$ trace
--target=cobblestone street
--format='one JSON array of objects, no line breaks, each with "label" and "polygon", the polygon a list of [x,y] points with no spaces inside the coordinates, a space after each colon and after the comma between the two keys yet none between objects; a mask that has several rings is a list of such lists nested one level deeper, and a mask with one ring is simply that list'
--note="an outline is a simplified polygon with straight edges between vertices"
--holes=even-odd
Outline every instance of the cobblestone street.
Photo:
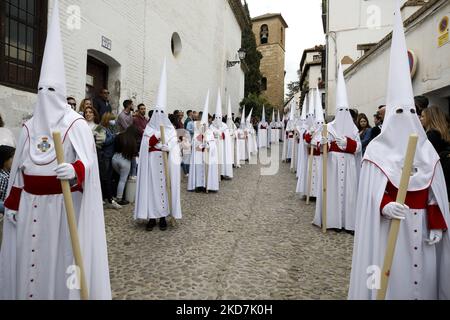
[{"label": "cobblestone street", "polygon": [[344,233],[338,234],[332,231],[325,235],[312,224],[314,205],[308,206],[295,193],[296,180],[286,164],[282,164],[279,173],[274,176],[261,176],[261,165],[247,165],[235,171],[234,180],[221,183],[221,191],[216,194],[199,194],[185,192],[187,181],[183,178],[182,204],[184,219],[164,233],[157,228],[152,232],[145,232],[145,223],[133,222],[132,205],[125,207],[121,212],[105,210],[112,291],[114,299],[160,300],[187,299],[191,300],[254,299],[346,299],[347,295],[352,255],[353,237]]},{"label": "cobblestone street", "polygon": [[222,182],[220,193],[207,195],[186,192],[186,179],[182,183],[182,204],[184,219],[175,227],[164,233],[156,229],[152,233],[145,232],[145,224],[138,224],[132,220],[132,210],[131,205],[120,212],[107,210],[106,217],[112,288],[114,299],[281,299],[346,299],[351,265],[353,236],[329,232],[325,237],[318,228],[312,226],[314,204],[307,206],[295,193],[296,180],[286,164],[282,164],[278,176],[260,176],[260,165],[247,165],[235,171],[235,179],[229,182]]}]

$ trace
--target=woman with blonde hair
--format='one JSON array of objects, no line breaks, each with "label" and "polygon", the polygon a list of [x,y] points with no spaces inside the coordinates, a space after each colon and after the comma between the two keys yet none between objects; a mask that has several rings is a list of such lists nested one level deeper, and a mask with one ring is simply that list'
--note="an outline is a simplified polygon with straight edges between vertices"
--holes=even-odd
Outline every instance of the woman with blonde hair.
[{"label": "woman with blonde hair", "polygon": [[450,135],[448,122],[445,114],[439,106],[432,106],[423,110],[420,119],[423,126],[427,134],[428,139],[436,150],[440,157],[440,161],[442,165],[447,187],[447,194],[450,200]]},{"label": "woman with blonde hair", "polygon": [[84,114],[86,108],[91,108],[93,107],[92,100],[87,98],[85,99],[83,99],[80,104],[79,111],[80,114]]}]

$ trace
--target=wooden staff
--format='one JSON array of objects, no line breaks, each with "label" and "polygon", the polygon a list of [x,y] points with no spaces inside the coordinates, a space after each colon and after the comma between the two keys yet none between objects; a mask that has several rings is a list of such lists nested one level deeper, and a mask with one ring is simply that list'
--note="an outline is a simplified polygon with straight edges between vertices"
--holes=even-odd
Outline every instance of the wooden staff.
[{"label": "wooden staff", "polygon": [[[328,143],[323,146],[323,161],[322,178],[323,178],[322,182],[323,186],[322,193],[322,230],[325,235],[327,231],[327,173],[328,151]],[[328,128],[326,124],[323,127],[322,134],[323,138],[328,139]]]},{"label": "wooden staff", "polygon": [[[68,180],[60,180],[63,193],[70,235],[73,253],[76,265],[80,271],[80,296],[81,300],[89,300],[88,288],[87,287],[81,250],[77,228],[77,224],[75,216],[75,213],[70,185]],[[53,137],[58,165],[65,163],[64,154],[61,136],[61,132],[54,132]]]},{"label": "wooden staff", "polygon": [[221,140],[222,134],[223,133],[219,132],[219,136],[217,140],[218,158],[218,180],[220,185],[221,179],[221,166],[224,165],[220,162],[222,162],[222,147]]},{"label": "wooden staff", "polygon": [[[381,279],[381,287],[377,295],[377,300],[385,300],[395,251],[401,220],[393,219],[391,222],[391,226],[389,234]],[[414,134],[410,136],[404,163],[401,180],[396,202],[402,205],[404,205],[406,197],[413,165],[413,163],[417,147],[418,140],[419,136]]]},{"label": "wooden staff", "polygon": [[[167,152],[163,152],[163,160],[165,173],[166,187],[168,197],[169,215],[169,222],[173,227],[175,224],[175,220],[172,214],[173,213],[172,200],[171,180],[170,176],[169,163],[168,153]],[[161,138],[161,142],[164,146],[166,143],[165,130],[165,126],[160,126]]]},{"label": "wooden staff", "polygon": [[308,174],[307,191],[307,195],[306,204],[309,205],[310,203],[310,195],[312,191],[312,177],[313,165],[314,149],[312,144],[311,143],[309,159],[308,164]]},{"label": "wooden staff", "polygon": [[[205,175],[205,187],[207,195],[209,192],[208,187],[208,183],[209,165],[209,150],[207,149],[205,149],[204,157],[205,165],[205,171],[204,169]],[[206,127],[204,127],[203,134],[203,145],[206,146]]]}]

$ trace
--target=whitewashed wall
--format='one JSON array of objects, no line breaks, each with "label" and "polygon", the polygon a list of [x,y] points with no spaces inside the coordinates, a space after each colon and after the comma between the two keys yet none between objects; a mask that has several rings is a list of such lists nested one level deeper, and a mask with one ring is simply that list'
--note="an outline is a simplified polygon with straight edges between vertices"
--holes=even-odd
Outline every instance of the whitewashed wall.
[{"label": "whitewashed wall", "polygon": [[[215,112],[215,100],[219,86],[223,94],[231,95],[234,112],[238,111],[238,103],[243,99],[245,76],[239,65],[227,70],[226,60],[236,60],[236,54],[241,46],[241,30],[233,13],[226,0],[133,0],[131,6],[129,1],[115,0],[61,0],[60,5],[68,94],[76,97],[78,103],[85,96],[87,56],[88,52],[110,66],[109,87],[113,103],[119,107],[124,99],[132,98],[137,103],[143,102],[150,108],[155,101],[163,59],[167,56],[168,66],[168,107],[170,112],[176,109],[202,109],[206,92],[210,88],[212,95],[211,107]],[[19,127],[23,116],[32,111],[36,95],[0,86],[0,109],[9,127]],[[81,10],[81,28],[74,30],[66,26],[73,12],[68,12],[69,6],[78,6]],[[176,58],[171,51],[171,39],[173,32],[178,32],[182,41],[182,51]],[[102,35],[112,40],[112,49],[108,50],[101,46]],[[53,8],[53,0],[49,0],[49,7]]]},{"label": "whitewashed wall", "polygon": [[[447,113],[449,104],[450,92],[450,43],[438,48],[438,32],[437,26],[442,17],[450,14],[450,4],[448,4],[408,29],[406,35],[408,48],[416,53],[419,62],[417,71],[413,81],[413,89],[415,95],[425,95],[430,99],[430,103],[440,105]],[[361,109],[359,111],[372,115],[379,105],[385,104],[389,66],[390,46],[390,42],[375,54],[371,56],[346,76],[350,104]]]}]

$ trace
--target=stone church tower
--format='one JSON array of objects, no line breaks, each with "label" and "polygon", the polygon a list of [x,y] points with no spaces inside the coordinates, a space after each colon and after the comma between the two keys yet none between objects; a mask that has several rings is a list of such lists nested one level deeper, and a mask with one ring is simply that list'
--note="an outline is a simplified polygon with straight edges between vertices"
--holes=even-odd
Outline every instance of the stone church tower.
[{"label": "stone church tower", "polygon": [[281,109],[284,105],[285,91],[285,29],[289,27],[281,14],[266,14],[252,19],[253,27],[253,31],[255,35],[257,44],[257,49],[262,53],[263,57],[260,69],[263,76],[262,83],[262,93],[269,101],[273,106]]}]

